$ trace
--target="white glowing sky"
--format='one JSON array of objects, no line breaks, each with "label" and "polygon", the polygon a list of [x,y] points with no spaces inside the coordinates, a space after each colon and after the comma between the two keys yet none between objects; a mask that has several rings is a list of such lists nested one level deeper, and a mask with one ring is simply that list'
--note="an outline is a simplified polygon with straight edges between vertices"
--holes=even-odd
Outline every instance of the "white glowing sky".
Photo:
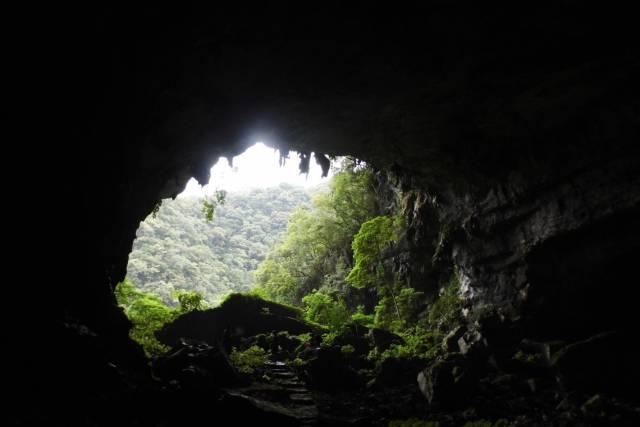
[{"label": "white glowing sky", "polygon": [[284,166],[280,167],[279,162],[279,152],[266,146],[262,142],[258,142],[240,155],[233,158],[233,168],[229,167],[228,161],[221,157],[211,170],[211,177],[209,183],[203,187],[199,185],[195,179],[190,179],[185,189],[179,196],[200,196],[212,194],[215,190],[225,190],[230,192],[248,190],[252,188],[263,188],[272,187],[284,183],[306,187],[310,187],[327,181],[329,177],[321,178],[322,171],[312,155],[308,175],[300,174],[298,169],[299,159],[296,152],[290,152],[289,157]]}]

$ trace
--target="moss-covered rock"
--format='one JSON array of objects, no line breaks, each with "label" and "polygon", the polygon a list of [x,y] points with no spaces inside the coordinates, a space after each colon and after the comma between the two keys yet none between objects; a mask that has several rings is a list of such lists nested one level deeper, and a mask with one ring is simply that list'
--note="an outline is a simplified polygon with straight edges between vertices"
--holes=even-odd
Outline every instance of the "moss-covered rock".
[{"label": "moss-covered rock", "polygon": [[213,309],[188,313],[179,317],[171,323],[164,326],[156,335],[161,342],[167,345],[172,346],[179,342],[180,338],[186,338],[199,340],[212,344],[222,344],[228,347],[230,340],[257,335],[263,333],[286,331],[294,335],[322,331],[321,327],[304,321],[300,309],[262,299],[256,296],[241,294],[232,294],[218,307]]}]

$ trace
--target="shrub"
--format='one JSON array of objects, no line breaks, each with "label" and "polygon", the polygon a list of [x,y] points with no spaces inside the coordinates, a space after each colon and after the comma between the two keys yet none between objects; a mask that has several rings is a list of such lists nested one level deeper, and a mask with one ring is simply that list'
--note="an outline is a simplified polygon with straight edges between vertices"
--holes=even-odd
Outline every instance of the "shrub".
[{"label": "shrub", "polygon": [[170,349],[158,341],[155,336],[155,332],[161,329],[164,325],[173,321],[181,314],[194,310],[204,308],[203,296],[195,292],[184,292],[177,295],[180,306],[176,309],[168,307],[157,296],[137,290],[129,279],[125,277],[125,280],[117,285],[115,289],[116,300],[133,325],[129,336],[143,347],[147,357],[157,356],[166,352]]},{"label": "shrub", "polygon": [[239,351],[234,347],[230,356],[232,362],[239,372],[247,374],[252,374],[256,368],[263,366],[266,361],[268,356],[264,349],[256,345],[255,345],[243,351]]},{"label": "shrub", "polygon": [[378,357],[380,363],[388,358],[407,358],[430,359],[434,359],[441,350],[441,342],[444,336],[441,332],[427,329],[420,327],[415,327],[400,334],[404,340],[404,344],[393,344],[386,350],[379,355],[375,354],[371,356]]},{"label": "shrub", "polygon": [[328,326],[332,330],[339,330],[350,318],[349,312],[343,303],[335,300],[328,295],[318,291],[315,291],[304,297],[302,301],[305,307],[304,316],[306,320]]}]

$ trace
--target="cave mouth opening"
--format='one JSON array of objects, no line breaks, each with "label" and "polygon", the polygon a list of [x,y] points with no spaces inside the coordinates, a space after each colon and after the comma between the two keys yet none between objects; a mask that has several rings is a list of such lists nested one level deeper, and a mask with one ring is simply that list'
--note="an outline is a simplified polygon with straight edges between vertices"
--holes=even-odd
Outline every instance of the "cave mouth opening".
[{"label": "cave mouth opening", "polygon": [[188,181],[183,191],[174,198],[162,199],[139,226],[128,259],[126,278],[114,288],[118,303],[134,325],[130,336],[144,347],[148,355],[155,354],[155,340],[147,329],[144,337],[135,331],[143,327],[153,329],[182,310],[213,308],[231,294],[251,292],[256,285],[255,272],[271,250],[279,243],[287,229],[288,220],[296,209],[309,209],[313,198],[328,189],[328,184],[336,169],[313,154],[271,148],[260,140],[242,153],[232,157],[222,157],[211,167],[209,181],[202,186],[194,177]]},{"label": "cave mouth opening", "polygon": [[[266,183],[279,173],[300,178],[300,171],[305,171],[304,184],[332,171],[330,159],[324,154],[286,152],[284,157],[260,144],[253,151],[267,151],[274,169],[262,170],[249,159],[235,158],[212,167],[210,182],[202,187],[192,181],[172,200],[166,200],[140,225],[126,272],[137,288],[123,289],[123,282],[115,290],[117,300],[133,324],[130,336],[145,348],[153,376],[162,385],[178,384],[198,390],[202,387],[238,387],[248,378],[273,391],[262,395],[263,390],[251,389],[268,402],[282,404],[281,395],[288,395],[290,385],[278,381],[295,381],[295,399],[285,402],[287,411],[304,420],[311,402],[309,389],[324,395],[313,404],[322,409],[332,405],[334,392],[344,393],[350,404],[359,407],[359,416],[382,418],[387,408],[381,407],[369,415],[361,393],[371,382],[379,389],[390,386],[402,394],[402,409],[422,415],[424,398],[416,386],[416,373],[442,350],[441,339],[461,321],[458,274],[447,266],[433,271],[429,266],[435,254],[434,242],[440,229],[429,195],[389,171],[351,157],[341,158],[322,200],[312,205],[321,215],[301,210],[289,223],[293,238],[264,271],[266,294],[249,294],[251,282],[200,299],[176,292],[185,291],[206,294],[210,285],[241,282],[249,276],[221,271],[229,265],[248,273],[258,265],[245,263],[258,242],[265,251],[277,240],[278,233],[260,226],[274,222],[274,206],[262,214],[263,224],[250,223],[248,213],[231,213],[236,195],[264,193],[270,188]],[[167,274],[156,261],[159,257],[179,266],[181,280],[198,286],[177,286],[178,274]],[[211,278],[196,281],[195,265],[186,257],[193,253],[208,260],[202,264]],[[189,209],[192,219],[185,230],[174,227]],[[202,217],[206,202],[214,204],[213,222]],[[209,262],[215,253],[206,249],[207,244],[217,244],[223,258]],[[135,254],[145,240],[155,251],[151,254]],[[329,411],[336,416],[348,416],[351,409],[341,407]],[[162,289],[151,298],[139,295],[153,287]],[[278,194],[266,195],[262,202],[278,202]],[[203,304],[214,307],[230,291],[234,293],[215,307],[202,311]],[[294,185],[276,181],[279,192]],[[254,213],[259,210],[248,197],[244,200]],[[178,247],[174,243],[190,234],[194,236]],[[249,172],[236,184],[231,181],[245,171]],[[236,228],[228,232],[219,219]],[[269,244],[257,237],[261,233],[271,239]],[[288,215],[282,214],[276,219],[286,224]],[[234,375],[229,366],[250,377]],[[299,165],[285,159],[298,156]],[[295,171],[282,170],[292,163]],[[403,389],[412,386],[408,396]]]}]

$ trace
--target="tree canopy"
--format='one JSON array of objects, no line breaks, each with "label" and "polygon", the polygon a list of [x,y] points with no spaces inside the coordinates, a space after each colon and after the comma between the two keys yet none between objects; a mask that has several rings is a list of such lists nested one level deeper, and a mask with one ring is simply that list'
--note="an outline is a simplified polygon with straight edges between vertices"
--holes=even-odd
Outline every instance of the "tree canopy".
[{"label": "tree canopy", "polygon": [[303,297],[309,294],[315,289],[324,290],[327,295],[332,295],[347,287],[344,281],[345,273],[351,267],[352,261],[351,241],[363,222],[376,215],[377,203],[373,187],[373,174],[368,168],[347,168],[336,174],[330,182],[329,191],[317,195],[313,200],[312,207],[304,206],[297,209],[291,216],[283,241],[272,249],[265,260],[259,267],[256,273],[256,282],[261,292],[269,298],[289,304],[301,305]]},{"label": "tree canopy", "polygon": [[155,295],[167,306],[176,306],[174,294],[178,292],[197,292],[209,305],[215,305],[226,295],[233,292],[250,290],[253,284],[253,272],[269,251],[280,239],[285,231],[290,214],[296,207],[310,205],[310,195],[302,188],[284,184],[278,187],[225,194],[223,198],[216,196],[215,216],[211,210],[203,213],[203,200],[196,198],[180,198],[163,202],[154,216],[150,216],[140,224],[129,260],[127,271],[129,277],[138,290]]}]

